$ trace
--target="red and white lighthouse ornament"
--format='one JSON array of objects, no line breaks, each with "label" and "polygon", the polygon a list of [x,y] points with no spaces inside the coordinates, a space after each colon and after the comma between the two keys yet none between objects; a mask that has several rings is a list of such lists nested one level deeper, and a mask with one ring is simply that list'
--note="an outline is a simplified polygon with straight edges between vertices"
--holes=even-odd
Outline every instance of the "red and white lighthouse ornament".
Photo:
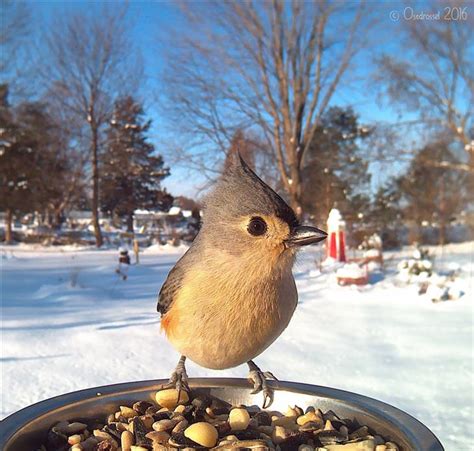
[{"label": "red and white lighthouse ornament", "polygon": [[345,243],[345,223],[338,209],[331,209],[327,222],[328,227],[327,252],[327,257],[342,262],[346,262]]}]

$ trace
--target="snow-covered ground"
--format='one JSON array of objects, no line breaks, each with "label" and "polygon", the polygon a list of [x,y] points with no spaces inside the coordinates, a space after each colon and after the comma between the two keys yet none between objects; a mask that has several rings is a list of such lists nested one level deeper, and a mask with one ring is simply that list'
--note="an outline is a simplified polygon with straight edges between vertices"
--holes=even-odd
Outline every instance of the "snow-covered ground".
[{"label": "snow-covered ground", "polygon": [[[459,286],[464,293],[461,299],[433,304],[426,296],[418,296],[416,286],[399,286],[395,282],[396,263],[409,252],[384,254],[388,259],[385,275],[375,274],[371,285],[364,287],[339,287],[332,272],[319,273],[315,264],[316,250],[309,250],[302,254],[295,271],[301,301],[288,330],[256,361],[262,368],[273,371],[280,379],[325,385],[356,392],[388,402],[415,416],[432,429],[449,451],[474,449],[473,424],[473,265],[474,242],[433,248],[436,270],[447,269],[450,263],[457,262],[462,269]],[[127,281],[119,280],[115,272],[118,251],[71,248],[48,248],[21,246],[5,246],[0,249],[2,256],[2,417],[39,400],[74,390],[112,383],[168,377],[179,357],[160,333],[158,315],[155,310],[157,293],[169,270],[185,248],[149,248],[142,256],[140,265],[131,267]],[[190,376],[247,376],[246,366],[220,372],[203,369],[190,362],[187,369]]]}]

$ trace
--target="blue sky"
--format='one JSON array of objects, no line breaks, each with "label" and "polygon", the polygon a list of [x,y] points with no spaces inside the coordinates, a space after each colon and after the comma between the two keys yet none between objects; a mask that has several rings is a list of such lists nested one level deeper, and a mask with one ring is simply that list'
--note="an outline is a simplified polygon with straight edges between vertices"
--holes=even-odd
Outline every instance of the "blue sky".
[{"label": "blue sky", "polygon": [[[161,33],[173,30],[178,25],[180,16],[174,3],[162,1],[130,1],[128,8],[128,19],[130,23],[130,33],[132,40],[141,53],[145,64],[146,83],[151,92],[160,92],[160,75],[164,68],[164,64],[160,54],[159,37]],[[47,27],[55,16],[76,11],[95,10],[99,11],[103,2],[91,1],[29,1],[36,23],[36,32]],[[191,195],[196,191],[196,187],[203,183],[196,174],[191,181],[187,170],[180,168],[173,167],[172,175],[165,180],[164,184],[170,192],[176,195],[183,194]],[[152,138],[156,143],[164,140],[165,127],[166,119],[153,98],[144,98],[147,114],[153,119],[152,130]],[[122,6],[124,2],[109,2]],[[40,36],[40,32],[35,35]]]},{"label": "blue sky", "polygon": [[[161,54],[159,33],[172,33],[179,27],[180,15],[174,2],[156,1],[130,1],[128,11],[132,40],[142,53],[147,77],[147,92],[159,94],[161,89],[160,74],[166,69]],[[363,123],[371,123],[375,121],[393,122],[397,120],[396,113],[386,105],[381,106],[377,103],[376,90],[365,80],[356,84],[349,89],[341,90],[332,103],[338,105],[352,105]],[[38,31],[49,26],[52,17],[77,10],[100,10],[101,2],[76,1],[36,1],[30,3]],[[374,2],[369,2],[369,8],[376,8],[375,14],[381,18],[382,26],[378,32],[379,45],[376,51],[397,52],[403,51],[393,39],[396,24],[390,18],[389,13],[394,10],[400,11],[404,8],[401,2]],[[204,181],[196,173],[191,176],[187,169],[173,167],[172,174],[163,184],[175,195],[193,195]],[[157,143],[166,142],[167,125],[166,112],[159,108],[153,96],[144,98],[147,112],[153,120],[153,137]],[[368,74],[372,69],[371,58],[361,60],[358,71],[363,76]],[[378,185],[384,176],[377,170],[373,170],[373,185]],[[123,2],[113,2],[122,6]]]}]

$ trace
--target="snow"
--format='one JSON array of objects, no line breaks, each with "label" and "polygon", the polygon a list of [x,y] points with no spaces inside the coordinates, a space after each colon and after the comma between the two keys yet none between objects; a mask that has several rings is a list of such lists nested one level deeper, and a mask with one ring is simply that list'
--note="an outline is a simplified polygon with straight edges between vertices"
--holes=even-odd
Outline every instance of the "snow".
[{"label": "snow", "polygon": [[380,255],[380,250],[378,249],[370,249],[364,252],[364,257],[379,257]]},{"label": "snow", "polygon": [[169,209],[168,214],[171,215],[177,215],[181,212],[181,208],[176,206],[173,206]]},{"label": "snow", "polygon": [[366,273],[366,270],[360,267],[358,264],[354,263],[347,263],[336,271],[337,277],[356,279],[360,278],[365,277]]},{"label": "snow", "polygon": [[[417,284],[399,285],[397,278],[397,263],[411,256],[409,249],[396,253],[384,253],[385,273],[373,273],[368,286],[338,286],[333,268],[315,265],[320,259],[317,246],[302,253],[295,268],[300,301],[290,325],[278,340],[256,360],[262,369],[271,371],[281,379],[329,386],[362,394],[382,400],[410,413],[429,427],[440,439],[447,450],[473,450],[474,440],[472,429],[473,395],[472,327],[473,323],[473,242],[430,249],[436,271],[441,273],[455,266],[459,273],[454,286],[462,295],[458,300],[433,303],[426,294],[419,296]],[[119,280],[116,273],[118,250],[98,250],[73,246],[56,248],[26,245],[1,246],[2,284],[2,417],[39,400],[79,389],[113,383],[168,377],[179,357],[160,332],[159,319],[155,309],[157,293],[171,268],[184,251],[186,247],[154,246],[141,253],[139,265],[130,267],[128,281]],[[246,366],[218,372],[201,368],[190,362],[187,369],[191,377],[246,377]]]}]

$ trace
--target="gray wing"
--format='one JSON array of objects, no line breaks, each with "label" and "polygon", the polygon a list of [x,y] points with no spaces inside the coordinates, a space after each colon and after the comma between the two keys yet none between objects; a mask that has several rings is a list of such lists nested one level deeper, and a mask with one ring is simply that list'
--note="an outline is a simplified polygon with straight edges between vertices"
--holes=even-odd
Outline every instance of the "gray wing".
[{"label": "gray wing", "polygon": [[198,237],[196,237],[195,241],[183,256],[178,261],[169,274],[159,293],[158,297],[157,310],[163,316],[169,309],[175,298],[177,292],[182,285],[183,280],[186,273],[186,268],[189,268],[192,264],[197,254],[196,250],[198,246]]},{"label": "gray wing", "polygon": [[174,299],[175,295],[181,286],[182,282],[184,278],[184,270],[180,264],[181,259],[170,272],[159,293],[157,307],[157,311],[163,316],[169,309]]}]

